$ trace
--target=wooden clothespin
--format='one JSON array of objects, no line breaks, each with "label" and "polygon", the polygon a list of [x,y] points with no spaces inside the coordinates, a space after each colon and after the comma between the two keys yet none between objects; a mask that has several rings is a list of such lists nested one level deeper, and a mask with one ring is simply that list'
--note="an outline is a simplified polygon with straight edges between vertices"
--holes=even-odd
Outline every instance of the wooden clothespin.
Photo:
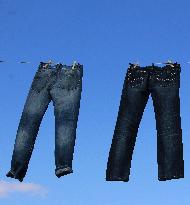
[{"label": "wooden clothespin", "polygon": [[49,64],[53,64],[54,62],[50,59],[47,63]]},{"label": "wooden clothespin", "polygon": [[77,63],[77,61],[74,61],[72,67],[72,69],[74,69]]},{"label": "wooden clothespin", "polygon": [[165,63],[163,64],[170,65],[172,67],[174,67],[173,62],[170,60],[169,60]]},{"label": "wooden clothespin", "polygon": [[139,66],[139,62],[137,60],[134,64],[134,68],[137,68],[135,67]]},{"label": "wooden clothespin", "polygon": [[44,67],[46,68],[50,65],[54,63],[51,59],[46,63],[45,63]]},{"label": "wooden clothespin", "polygon": [[159,62],[154,64],[160,64],[171,65],[169,66],[174,67],[173,62],[170,60],[166,61],[168,62]]}]

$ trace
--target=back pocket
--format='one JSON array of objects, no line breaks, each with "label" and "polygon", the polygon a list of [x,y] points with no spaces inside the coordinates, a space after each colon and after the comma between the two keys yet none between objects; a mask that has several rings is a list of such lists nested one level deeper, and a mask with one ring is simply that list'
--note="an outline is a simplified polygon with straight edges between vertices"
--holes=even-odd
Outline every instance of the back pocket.
[{"label": "back pocket", "polygon": [[145,77],[144,75],[144,71],[142,70],[136,70],[132,71],[131,72],[129,71],[127,72],[126,81],[127,86],[132,87],[141,87],[144,82]]},{"label": "back pocket", "polygon": [[58,87],[63,88],[61,89],[73,90],[77,88],[81,85],[82,81],[81,77],[76,73],[74,73],[68,72],[70,73],[66,73],[62,76],[61,77],[58,83]]},{"label": "back pocket", "polygon": [[155,80],[157,85],[163,87],[172,86],[179,85],[180,81],[180,73],[177,71],[164,70],[161,72],[157,72],[155,75]]}]

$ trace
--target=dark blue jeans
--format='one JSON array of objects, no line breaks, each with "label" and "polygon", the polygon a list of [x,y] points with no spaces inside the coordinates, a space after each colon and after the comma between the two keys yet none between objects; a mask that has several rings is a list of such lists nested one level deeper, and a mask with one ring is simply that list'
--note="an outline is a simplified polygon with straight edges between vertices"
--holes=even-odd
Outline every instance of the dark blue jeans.
[{"label": "dark blue jeans", "polygon": [[127,71],[123,87],[122,92],[118,114],[111,146],[108,159],[106,174],[106,181],[122,181],[127,182],[129,179],[132,156],[134,148],[139,125],[147,102],[150,94],[152,98],[155,112],[157,135],[157,152],[158,174],[158,180],[162,181],[180,178],[184,178],[184,171],[183,150],[182,135],[180,111],[180,100],[179,96],[180,80],[180,75],[181,69],[179,64],[175,63],[174,66],[167,65],[162,68],[154,65],[150,66],[142,67],[131,65]]},{"label": "dark blue jeans", "polygon": [[11,170],[7,173],[7,177],[15,178],[22,182],[26,174],[36,139],[42,119],[51,100],[53,100],[55,120],[55,163],[56,167],[55,172],[56,176],[59,177],[73,172],[72,168],[72,164],[74,149],[76,135],[76,131],[79,112],[82,87],[83,66],[79,64],[74,67],[73,69],[69,66],[58,64],[54,67],[41,62],[33,80],[32,84],[27,97],[18,128],[11,163]]}]

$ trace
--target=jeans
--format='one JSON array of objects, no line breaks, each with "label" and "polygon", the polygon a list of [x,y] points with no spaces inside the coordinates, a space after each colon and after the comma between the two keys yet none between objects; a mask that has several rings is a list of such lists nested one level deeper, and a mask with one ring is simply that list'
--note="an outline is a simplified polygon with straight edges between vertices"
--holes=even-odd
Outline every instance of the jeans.
[{"label": "jeans", "polygon": [[182,135],[180,111],[180,100],[179,96],[180,80],[180,75],[181,69],[180,64],[175,63],[173,66],[169,65],[162,67],[155,66],[155,65],[143,67],[131,65],[126,74],[123,86],[119,109],[111,146],[108,159],[106,173],[106,181],[121,181],[125,182],[129,181],[130,170],[133,151],[140,122],[150,94],[153,101],[156,122],[157,136],[157,153],[158,175],[158,180],[161,181],[180,178],[184,178],[184,169],[183,150]]},{"label": "jeans", "polygon": [[25,176],[28,168],[29,161],[31,157],[35,142],[42,119],[51,100],[53,101],[55,121],[55,164],[56,166],[55,173],[58,178],[62,176],[73,172],[72,167],[72,163],[75,143],[76,135],[76,131],[79,112],[82,87],[83,65],[78,64],[74,67],[58,64],[54,66],[41,62],[35,75],[26,100],[18,128],[11,163],[11,169],[6,176],[17,179],[21,182]]}]

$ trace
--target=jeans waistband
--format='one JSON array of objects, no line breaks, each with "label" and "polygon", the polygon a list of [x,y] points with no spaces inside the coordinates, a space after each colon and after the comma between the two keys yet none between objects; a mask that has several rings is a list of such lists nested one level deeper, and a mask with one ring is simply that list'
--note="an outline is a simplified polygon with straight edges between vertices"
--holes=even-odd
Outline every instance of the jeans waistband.
[{"label": "jeans waistband", "polygon": [[128,69],[131,70],[145,70],[149,71],[147,70],[160,71],[165,71],[165,70],[167,71],[172,70],[170,71],[175,70],[179,70],[177,71],[181,72],[181,68],[180,63],[179,65],[176,61],[176,63],[173,63],[171,67],[171,65],[167,65],[160,67],[161,66],[157,66],[153,64],[149,66],[144,66],[144,67],[130,63],[128,64],[130,65]]},{"label": "jeans waistband", "polygon": [[55,65],[47,64],[49,63],[40,62],[40,65],[38,66],[38,70],[43,71],[58,72],[75,72],[77,71],[81,73],[81,76],[83,76],[83,65],[79,64],[80,63],[76,64],[73,68],[73,66],[69,66],[64,64],[64,65],[60,63]]}]

